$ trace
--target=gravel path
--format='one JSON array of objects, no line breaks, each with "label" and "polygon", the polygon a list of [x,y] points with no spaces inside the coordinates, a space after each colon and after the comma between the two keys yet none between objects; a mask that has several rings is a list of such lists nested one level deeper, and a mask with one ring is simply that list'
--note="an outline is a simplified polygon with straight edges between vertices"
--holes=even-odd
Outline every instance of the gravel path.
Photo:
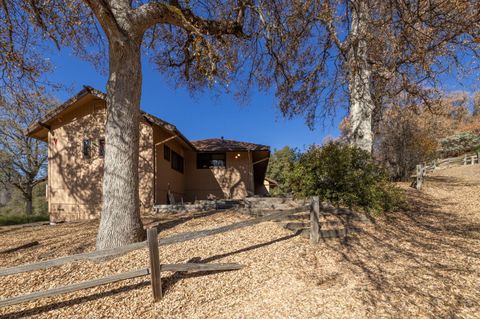
[{"label": "gravel path", "polygon": [[[375,226],[361,225],[362,231],[351,235],[347,240],[329,239],[316,246],[310,245],[307,240],[271,222],[188,242],[159,248],[162,263],[170,263],[200,260],[219,263],[236,262],[246,266],[243,270],[211,274],[161,273],[165,296],[160,302],[153,305],[148,277],[144,277],[0,309],[0,318],[309,318],[478,318],[480,311],[480,166],[455,168],[439,171],[427,178],[423,191],[419,192],[402,183],[410,202],[409,209],[380,217]],[[0,250],[35,240],[41,245],[1,256],[0,267],[8,266],[93,250],[97,223],[89,221],[51,226],[47,225],[17,229],[0,228]],[[146,250],[140,250],[105,263],[84,262],[0,278],[0,298],[3,298],[145,267],[149,264]],[[147,224],[160,222],[163,229],[159,236],[168,236],[175,233],[216,227],[247,219],[245,215],[233,212],[173,216],[161,219],[146,219]]]}]

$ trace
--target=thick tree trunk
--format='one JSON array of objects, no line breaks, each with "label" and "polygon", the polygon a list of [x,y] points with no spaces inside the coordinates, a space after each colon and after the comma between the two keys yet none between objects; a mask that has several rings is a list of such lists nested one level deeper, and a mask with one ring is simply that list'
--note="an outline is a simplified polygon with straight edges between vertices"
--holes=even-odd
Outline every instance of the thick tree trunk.
[{"label": "thick tree trunk", "polygon": [[367,60],[368,52],[366,37],[367,37],[368,16],[369,14],[367,1],[361,0],[356,1],[352,1],[351,28],[351,33],[352,45],[349,51],[347,64],[349,68],[349,76],[348,74],[350,109],[349,116],[350,128],[349,139],[351,144],[370,152],[372,151],[373,143],[372,120],[372,114],[374,107],[371,91],[370,83],[371,79],[371,71]]},{"label": "thick tree trunk", "polygon": [[138,166],[141,81],[140,40],[127,39],[123,36],[109,40],[109,61],[110,73],[107,90],[107,116],[105,136],[106,142],[103,185],[103,205],[96,247],[100,249],[122,246],[142,240],[145,236],[139,209],[139,183]]}]

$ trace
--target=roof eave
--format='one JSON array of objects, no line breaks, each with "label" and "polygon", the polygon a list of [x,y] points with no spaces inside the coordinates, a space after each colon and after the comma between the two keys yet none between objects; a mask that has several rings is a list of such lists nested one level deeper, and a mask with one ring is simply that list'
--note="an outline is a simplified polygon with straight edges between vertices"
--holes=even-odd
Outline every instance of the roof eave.
[{"label": "roof eave", "polygon": [[260,151],[265,151],[270,152],[270,148],[268,147],[269,148],[264,148],[250,149],[246,148],[232,149],[224,149],[218,148],[220,149],[215,149],[211,150],[203,149],[196,148],[197,151],[206,153],[217,152],[246,152],[251,151],[249,152]]},{"label": "roof eave", "polygon": [[84,86],[84,88],[74,96],[69,99],[56,108],[47,113],[42,119],[36,122],[31,124],[25,131],[25,136],[30,136],[39,130],[46,128],[48,122],[58,115],[63,111],[76,102],[88,94],[90,94],[101,99],[105,99],[105,94],[89,86]]}]

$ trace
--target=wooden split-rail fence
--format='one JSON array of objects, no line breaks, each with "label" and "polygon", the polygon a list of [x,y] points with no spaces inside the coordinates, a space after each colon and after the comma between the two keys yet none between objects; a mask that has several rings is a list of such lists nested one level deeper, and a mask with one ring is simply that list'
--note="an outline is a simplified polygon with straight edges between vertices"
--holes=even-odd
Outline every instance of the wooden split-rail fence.
[{"label": "wooden split-rail fence", "polygon": [[328,215],[352,215],[351,210],[321,205],[318,197],[313,197],[310,205],[302,206],[297,208],[278,211],[267,215],[216,228],[191,232],[176,234],[169,237],[158,239],[157,227],[147,229],[147,240],[145,241],[120,247],[61,257],[38,262],[0,269],[0,276],[5,276],[45,269],[56,266],[64,265],[73,262],[93,260],[101,262],[108,258],[116,257],[143,248],[148,248],[149,254],[149,262],[148,267],[69,285],[0,300],[0,307],[9,306],[44,298],[60,295],[107,284],[144,276],[150,276],[152,295],[155,302],[162,298],[161,271],[180,272],[205,272],[238,270],[244,267],[240,264],[234,263],[215,264],[199,263],[161,264],[159,256],[159,247],[211,236],[269,221],[280,221],[298,213],[310,211],[310,242],[314,244],[319,243],[320,238],[333,237],[321,230],[320,217]]},{"label": "wooden split-rail fence", "polygon": [[475,163],[480,164],[480,154],[477,153],[477,154],[467,156],[466,154],[464,157],[463,165],[474,165]]},{"label": "wooden split-rail fence", "polygon": [[[367,215],[354,213],[352,210],[345,208],[338,208],[322,203],[321,204],[318,196],[313,196],[310,212],[310,223],[309,236],[311,244],[315,244],[319,243],[320,239],[337,238],[346,238],[351,231],[356,232],[360,229],[351,226],[349,222],[354,220],[366,224],[374,224],[374,220]],[[344,228],[336,229],[322,229],[322,225],[328,225],[331,224],[343,224]],[[328,216],[346,218],[346,221],[341,222],[324,220]]]},{"label": "wooden split-rail fence", "polygon": [[436,159],[429,163],[424,163],[416,165],[416,173],[413,177],[415,178],[412,186],[419,190],[422,188],[424,180],[428,173],[432,172],[438,169],[454,167],[455,166],[480,164],[480,153],[474,154],[466,154],[462,156],[455,157],[442,159]]},{"label": "wooden split-rail fence", "polygon": [[157,301],[162,298],[161,271],[184,272],[202,272],[240,270],[242,265],[234,263],[218,264],[198,263],[160,264],[159,247],[211,236],[269,221],[277,221],[308,210],[312,216],[317,216],[312,218],[311,242],[318,242],[320,226],[318,222],[319,210],[319,201],[317,196],[310,205],[297,208],[279,211],[263,216],[212,229],[176,234],[169,237],[158,239],[156,227],[147,229],[147,240],[145,241],[120,247],[72,255],[11,267],[0,269],[0,276],[5,276],[34,271],[81,261],[97,261],[101,262],[106,259],[116,257],[138,249],[149,248],[149,265],[145,268],[121,273],[96,279],[36,292],[24,295],[16,296],[0,300],[0,307],[9,306],[44,298],[50,297],[134,278],[150,275],[153,300]]}]

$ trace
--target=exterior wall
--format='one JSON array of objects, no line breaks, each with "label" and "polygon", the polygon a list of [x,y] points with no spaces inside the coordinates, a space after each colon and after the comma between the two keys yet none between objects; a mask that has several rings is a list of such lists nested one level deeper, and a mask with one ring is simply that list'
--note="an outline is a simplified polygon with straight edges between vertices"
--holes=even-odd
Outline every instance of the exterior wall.
[{"label": "exterior wall", "polygon": [[[240,199],[245,197],[249,194],[253,194],[253,177],[251,165],[251,158],[248,152],[226,152],[226,168],[197,169],[196,164],[196,155],[193,151],[187,154],[186,165],[187,177],[186,198],[189,202],[196,200],[214,198]],[[241,157],[235,158],[238,153]]]},{"label": "exterior wall", "polygon": [[[103,159],[99,155],[99,139],[104,137],[104,125],[106,118],[105,102],[98,100],[79,106],[55,120],[48,135],[48,198],[50,217],[52,221],[65,221],[98,218],[101,212],[103,168]],[[153,204],[153,169],[152,128],[146,123],[142,123],[141,127],[139,168],[140,172],[140,196],[142,212],[150,210]],[[83,138],[92,140],[91,159],[85,159],[82,152]]]},{"label": "exterior wall", "polygon": [[264,186],[267,192],[269,193],[270,191],[270,182],[266,180],[264,180]]},{"label": "exterior wall", "polygon": [[155,148],[156,167],[155,170],[155,204],[167,204],[167,199],[168,189],[174,196],[176,201],[178,202],[185,197],[185,188],[187,171],[184,166],[184,173],[181,173],[171,168],[171,161],[164,160],[164,145],[166,145],[173,151],[184,157],[184,161],[186,165],[186,155],[187,149],[179,142],[177,138],[169,140],[163,143],[162,142],[172,137],[172,134],[156,126],[154,129],[154,144],[160,143]]},{"label": "exterior wall", "polygon": [[[150,212],[153,204],[167,204],[167,192],[172,192],[177,202],[216,198],[239,199],[253,194],[256,189],[252,164],[258,154],[247,152],[226,152],[226,168],[196,169],[196,154],[186,142],[179,138],[172,138],[172,133],[159,126],[141,122],[140,129],[139,173],[140,207],[142,213]],[[51,130],[48,134],[48,187],[47,191],[49,210],[52,221],[65,221],[96,218],[100,216],[102,201],[103,159],[99,155],[99,139],[104,138],[104,129],[106,117],[105,101],[91,98],[78,103],[49,122]],[[171,162],[164,159],[164,144],[184,158],[184,173],[179,172],[171,168]],[[84,138],[92,141],[91,158],[85,159],[82,151]]]}]

